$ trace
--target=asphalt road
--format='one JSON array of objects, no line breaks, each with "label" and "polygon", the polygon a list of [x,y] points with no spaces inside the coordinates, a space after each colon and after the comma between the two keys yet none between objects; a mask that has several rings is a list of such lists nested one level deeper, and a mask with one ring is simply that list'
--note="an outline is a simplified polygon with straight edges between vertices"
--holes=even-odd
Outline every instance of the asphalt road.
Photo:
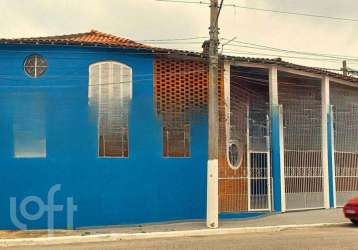
[{"label": "asphalt road", "polygon": [[180,250],[192,249],[197,250],[210,250],[255,249],[276,249],[344,249],[358,249],[358,227],[350,226],[343,226],[319,228],[299,229],[292,229],[279,232],[263,233],[256,233],[232,235],[203,237],[192,237],[165,239],[137,240],[138,241],[124,241],[100,243],[48,246],[38,247],[40,246],[28,247],[4,248],[6,249],[29,250],[41,250],[45,249],[58,250],[63,250],[67,249],[74,250],[112,250],[116,249],[137,250],[167,250],[171,249]]}]

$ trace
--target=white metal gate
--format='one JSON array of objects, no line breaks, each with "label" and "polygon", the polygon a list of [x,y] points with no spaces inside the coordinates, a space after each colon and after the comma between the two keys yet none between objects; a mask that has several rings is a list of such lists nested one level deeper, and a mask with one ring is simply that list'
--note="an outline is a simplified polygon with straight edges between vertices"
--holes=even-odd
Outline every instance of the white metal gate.
[{"label": "white metal gate", "polygon": [[293,105],[283,106],[283,124],[284,146],[284,164],[286,207],[287,210],[293,210],[319,208],[324,207],[323,179],[321,135],[321,106],[302,103],[298,101]]},{"label": "white metal gate", "polygon": [[347,105],[343,108],[335,109],[333,116],[334,122],[334,144],[335,176],[336,198],[336,206],[342,206],[351,198],[358,195],[358,104],[354,104],[349,107]]},{"label": "white metal gate", "polygon": [[247,162],[248,184],[248,207],[249,211],[271,210],[271,169],[270,146],[270,125],[268,115],[263,111],[248,111],[247,126]]}]

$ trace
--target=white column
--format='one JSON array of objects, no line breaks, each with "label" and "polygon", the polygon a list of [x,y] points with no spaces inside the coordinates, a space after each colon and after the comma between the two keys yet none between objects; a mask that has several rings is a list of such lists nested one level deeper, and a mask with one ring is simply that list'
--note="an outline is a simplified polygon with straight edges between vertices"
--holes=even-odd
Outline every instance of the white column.
[{"label": "white column", "polygon": [[326,76],[322,79],[321,86],[321,95],[322,101],[321,99],[322,109],[322,129],[321,127],[322,133],[322,157],[323,177],[323,181],[324,201],[324,205],[325,209],[330,207],[329,200],[329,173],[328,167],[329,169],[328,159],[328,114],[330,106],[330,95],[329,78],[330,77]]},{"label": "white column", "polygon": [[[277,66],[272,66],[269,70],[269,91],[270,105],[270,109],[272,109],[272,106],[277,106],[279,105],[278,96],[278,71]],[[271,111],[272,113],[272,110]]]},{"label": "white column", "polygon": [[231,65],[229,62],[225,61],[224,66],[224,99],[225,103],[224,107],[225,111],[226,139],[227,144],[230,138],[231,138],[230,135],[231,131],[230,130],[230,118],[231,114],[230,105],[230,101],[231,97],[230,92],[230,69]]}]

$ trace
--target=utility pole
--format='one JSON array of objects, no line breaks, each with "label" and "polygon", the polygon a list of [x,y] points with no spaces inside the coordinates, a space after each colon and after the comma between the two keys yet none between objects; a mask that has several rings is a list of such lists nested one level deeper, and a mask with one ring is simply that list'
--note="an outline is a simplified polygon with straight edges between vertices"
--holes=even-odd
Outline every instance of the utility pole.
[{"label": "utility pole", "polygon": [[348,73],[347,62],[345,59],[343,62],[343,67],[342,68],[343,74],[344,76],[348,76]]},{"label": "utility pole", "polygon": [[210,36],[209,59],[209,66],[208,111],[208,145],[207,186],[207,227],[212,228],[218,228],[218,156],[219,130],[218,87],[218,74],[219,62],[218,51],[219,41],[218,36],[219,32],[218,23],[218,19],[222,5],[218,6],[218,0],[210,0],[210,25],[209,32]]}]

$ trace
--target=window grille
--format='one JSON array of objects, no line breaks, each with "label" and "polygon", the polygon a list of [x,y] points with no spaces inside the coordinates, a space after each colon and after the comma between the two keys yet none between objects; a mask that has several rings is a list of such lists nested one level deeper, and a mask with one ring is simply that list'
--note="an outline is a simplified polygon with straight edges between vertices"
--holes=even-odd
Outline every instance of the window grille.
[{"label": "window grille", "polygon": [[202,115],[206,114],[207,104],[208,75],[207,70],[207,65],[203,62],[199,60],[188,60],[169,58],[156,58],[154,62],[154,98],[156,111],[163,124],[163,157],[190,157],[190,125],[194,122],[201,123]]},{"label": "window grille", "polygon": [[336,206],[343,206],[348,200],[358,196],[358,97],[358,89],[352,87],[331,83],[330,88],[330,93],[331,103],[333,106],[334,144],[335,181],[336,195]]},{"label": "window grille", "polygon": [[88,94],[90,102],[90,106],[96,109],[98,121],[98,157],[128,157],[128,121],[129,107],[132,95],[132,69],[126,65],[116,62],[110,61],[106,61],[90,65],[90,81]]},{"label": "window grille", "polygon": [[164,157],[189,157],[190,155],[190,128],[189,124],[186,124],[181,127],[174,127],[166,126],[168,127],[163,127],[163,137],[164,141],[163,143],[164,147],[163,148],[164,152],[163,153]]},{"label": "window grille", "polygon": [[24,69],[25,71],[30,77],[37,78],[43,75],[46,71],[48,67],[48,66],[47,62],[45,58],[39,55],[29,55],[25,60],[24,65]]}]

